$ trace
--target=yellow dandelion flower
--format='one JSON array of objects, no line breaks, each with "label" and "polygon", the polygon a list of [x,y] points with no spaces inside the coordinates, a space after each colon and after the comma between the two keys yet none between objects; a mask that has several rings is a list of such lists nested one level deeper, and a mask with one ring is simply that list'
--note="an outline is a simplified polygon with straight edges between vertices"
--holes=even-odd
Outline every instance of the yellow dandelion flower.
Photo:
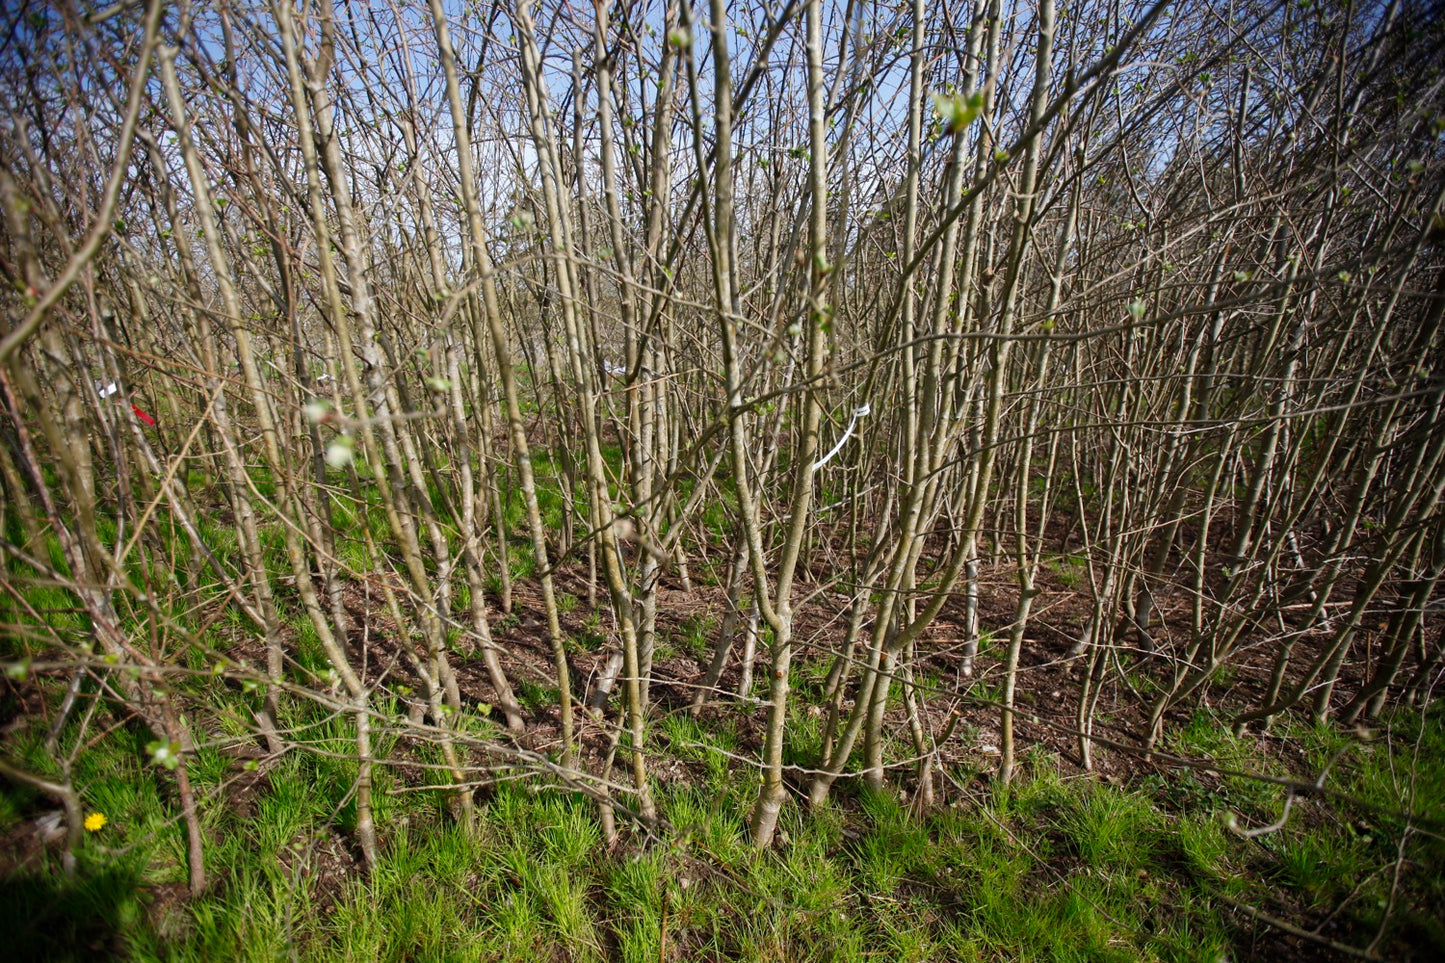
[{"label": "yellow dandelion flower", "polygon": [[92,832],[96,832],[102,829],[108,822],[107,818],[103,813],[97,812],[93,812],[86,817],[83,824],[86,830]]}]

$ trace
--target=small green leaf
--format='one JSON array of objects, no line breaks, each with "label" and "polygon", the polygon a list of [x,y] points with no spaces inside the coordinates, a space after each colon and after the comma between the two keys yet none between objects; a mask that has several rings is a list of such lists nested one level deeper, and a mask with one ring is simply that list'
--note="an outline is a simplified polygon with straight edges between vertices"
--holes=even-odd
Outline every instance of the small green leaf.
[{"label": "small green leaf", "polygon": [[943,123],[945,134],[955,134],[972,124],[981,113],[984,103],[982,91],[966,96],[959,94],[934,93],[930,95],[935,108]]},{"label": "small green leaf", "polygon": [[181,747],[179,743],[174,741],[166,742],[156,740],[149,743],[146,747],[151,763],[172,770],[176,769],[180,760]]},{"label": "small green leaf", "polygon": [[354,458],[355,441],[350,435],[339,435],[328,445],[325,455],[326,464],[333,469],[343,469],[350,465]]}]

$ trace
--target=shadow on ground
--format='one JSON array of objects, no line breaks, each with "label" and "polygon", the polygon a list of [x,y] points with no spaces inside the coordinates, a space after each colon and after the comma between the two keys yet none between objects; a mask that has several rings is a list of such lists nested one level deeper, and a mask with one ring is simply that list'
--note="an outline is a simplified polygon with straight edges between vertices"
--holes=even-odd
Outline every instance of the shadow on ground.
[{"label": "shadow on ground", "polygon": [[92,961],[124,955],[126,930],[144,925],[144,911],[138,877],[123,870],[109,870],[93,875],[78,875],[73,878],[25,873],[0,880],[0,956],[14,960],[41,961]]}]

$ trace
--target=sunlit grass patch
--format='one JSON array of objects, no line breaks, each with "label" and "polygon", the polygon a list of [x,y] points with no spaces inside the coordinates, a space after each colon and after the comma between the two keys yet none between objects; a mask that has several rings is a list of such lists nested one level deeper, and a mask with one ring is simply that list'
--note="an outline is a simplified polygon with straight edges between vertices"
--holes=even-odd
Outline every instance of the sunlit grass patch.
[{"label": "sunlit grass patch", "polygon": [[1149,862],[1157,846],[1157,829],[1159,816],[1145,798],[1101,784],[1078,799],[1064,820],[1064,831],[1085,863],[1095,868],[1126,872],[1138,870]]},{"label": "sunlit grass patch", "polygon": [[[362,877],[349,841],[354,830],[352,735],[349,719],[292,701],[279,720],[302,748],[269,762],[242,815],[228,805],[238,760],[208,742],[187,759],[201,812],[210,890],[199,900],[181,903],[163,927],[148,907],[158,887],[183,888],[186,875],[184,835],[170,774],[149,765],[134,738],[105,740],[74,771],[87,811],[105,812],[107,824],[84,841],[83,872],[102,873],[120,850],[132,862],[129,897],[112,877],[84,898],[133,958],[142,959],[435,959],[656,959],[660,951],[681,958],[1080,960],[1213,960],[1235,952],[1237,919],[1216,893],[1282,913],[1275,893],[1314,919],[1341,906],[1337,919],[1359,932],[1379,926],[1401,824],[1297,800],[1293,818],[1278,832],[1248,841],[1227,830],[1229,784],[1175,794],[1162,779],[1128,790],[1089,776],[1061,778],[1054,758],[1031,752],[1012,786],[982,786],[921,818],[899,793],[843,790],[818,809],[785,806],[774,849],[754,850],[746,826],[756,784],[734,730],[682,712],[664,716],[653,731],[653,749],[684,761],[693,777],[655,791],[668,830],[651,844],[626,832],[617,849],[606,847],[594,802],[533,780],[503,781],[479,793],[474,832],[455,824],[439,792],[391,794],[398,774],[378,765],[374,798],[383,847],[372,875]],[[1352,751],[1339,770],[1342,781],[1385,800],[1410,779],[1427,794],[1430,763],[1412,777],[1387,755]],[[1438,923],[1402,903],[1394,908],[1391,926],[1425,943],[1440,936]],[[1242,741],[1215,734],[1210,750],[1228,750],[1239,766],[1262,766]],[[7,790],[11,826],[34,809],[36,798]],[[436,747],[419,747],[409,757],[439,763]],[[388,758],[391,737],[378,737],[377,756]],[[22,739],[42,758],[37,730]],[[60,908],[80,906],[74,894],[53,900]],[[441,771],[428,771],[419,780],[444,785]],[[1431,858],[1418,837],[1407,852]],[[59,930],[91,933],[78,921]]]}]

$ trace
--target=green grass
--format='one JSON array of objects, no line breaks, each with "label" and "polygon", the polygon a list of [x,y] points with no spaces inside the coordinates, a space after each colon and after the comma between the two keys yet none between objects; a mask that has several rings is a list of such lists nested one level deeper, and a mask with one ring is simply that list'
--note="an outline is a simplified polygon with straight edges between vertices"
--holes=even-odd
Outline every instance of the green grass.
[{"label": "green grass", "polygon": [[[1256,925],[1228,908],[1220,894],[1310,926],[1334,912],[1334,937],[1363,946],[1382,920],[1405,822],[1390,813],[1437,814],[1445,800],[1445,726],[1404,712],[1370,739],[1302,725],[1287,735],[1315,767],[1337,758],[1331,784],[1361,802],[1297,799],[1284,830],[1249,840],[1227,830],[1227,819],[1255,826],[1277,818],[1285,798],[1279,787],[1216,773],[1157,774],[1123,787],[1090,777],[1062,777],[1057,760],[1036,748],[1022,756],[1019,781],[1005,788],[956,772],[941,806],[921,819],[897,792],[865,792],[844,781],[817,811],[785,805],[774,850],[758,853],[748,842],[747,817],[757,782],[736,723],[675,713],[659,716],[649,734],[649,751],[683,769],[655,779],[655,796],[668,827],[654,844],[630,834],[609,850],[592,801],[533,778],[499,782],[478,792],[475,832],[455,826],[441,794],[395,790],[445,782],[441,770],[409,775],[379,765],[373,799],[382,852],[374,873],[363,877],[356,864],[351,720],[296,701],[283,702],[280,723],[307,747],[284,756],[241,800],[234,789],[244,770],[226,749],[250,724],[222,680],[199,677],[186,688],[193,717],[208,719],[188,769],[200,807],[209,890],[197,901],[183,898],[187,857],[173,774],[147,763],[146,734],[120,726],[78,756],[71,776],[87,811],[103,811],[110,823],[81,842],[78,875],[67,879],[50,849],[0,881],[0,919],[16,958],[174,960],[653,960],[657,959],[900,960],[1213,960],[1246,956]],[[1412,830],[1386,947],[1445,948],[1440,842]],[[1228,768],[1284,772],[1266,740],[1233,737],[1221,720],[1203,714],[1178,732],[1173,748]],[[0,834],[17,831],[54,804],[31,790],[5,783],[0,784]],[[9,736],[7,759],[56,778],[38,723]],[[805,765],[816,749],[817,719],[793,718],[788,760]],[[289,613],[302,670],[319,656],[302,620]],[[543,685],[518,686],[523,702],[551,706],[556,694]],[[382,728],[374,741],[378,759],[396,758],[402,751]],[[438,746],[410,746],[407,758],[439,764]],[[80,738],[73,721],[61,746]],[[379,712],[398,711],[378,695]]]},{"label": "green grass", "polygon": [[554,686],[547,686],[528,680],[520,680],[515,686],[516,696],[523,706],[535,711],[556,705],[558,701],[559,690]]},{"label": "green grass", "polygon": [[[178,884],[184,873],[167,804],[138,767],[90,793],[88,801],[115,814],[108,844],[129,846],[126,859],[103,854],[97,840],[87,840],[81,876],[69,882],[50,870],[10,879],[6,914],[39,912],[56,925],[27,936],[30,955],[80,959],[97,942],[123,958],[181,960],[275,958],[371,960],[657,959],[663,935],[688,958],[847,960],[858,959],[1215,960],[1235,939],[1199,871],[1218,877],[1250,847],[1196,823],[1173,823],[1143,798],[1081,780],[1066,786],[1047,775],[919,822],[893,794],[878,793],[810,814],[785,812],[780,849],[758,854],[746,844],[741,800],[692,790],[664,791],[660,803],[677,831],[671,844],[606,853],[591,804],[579,797],[504,783],[481,801],[481,829],[471,837],[425,809],[392,812],[384,821],[385,846],[374,874],[331,876],[344,822],[336,814],[341,784],[317,770],[315,757],[292,756],[271,774],[269,789],[246,820],[213,806],[206,818],[212,888],[202,899],[174,909],[162,935],[153,908],[162,886]],[[1317,840],[1297,867],[1318,875],[1333,854]],[[203,792],[217,780],[209,760],[196,774]],[[1171,847],[1189,854],[1188,861],[1170,859]]]},{"label": "green grass", "polygon": [[63,639],[69,640],[74,637],[74,631],[84,627],[85,620],[79,600],[67,589],[54,586],[32,583],[23,590],[23,603],[16,601],[7,594],[0,602],[0,621],[7,625],[31,627],[34,631],[24,633],[47,637],[53,633]]},{"label": "green grass", "polygon": [[1094,869],[1127,873],[1143,869],[1150,863],[1156,843],[1158,818],[1147,798],[1103,784],[1074,802],[1064,819],[1064,830],[1082,860]]},{"label": "green grass", "polygon": [[1061,555],[1049,559],[1047,563],[1049,567],[1055,574],[1061,584],[1068,588],[1079,588],[1084,582],[1087,575],[1087,560],[1081,556],[1073,555]]},{"label": "green grass", "polygon": [[530,542],[524,539],[515,539],[508,554],[509,569],[513,582],[529,580],[535,572],[536,560]]},{"label": "green grass", "polygon": [[683,620],[679,627],[678,643],[682,650],[698,661],[705,662],[710,658],[714,638],[717,631],[716,620],[710,616],[698,614],[689,616]]}]

